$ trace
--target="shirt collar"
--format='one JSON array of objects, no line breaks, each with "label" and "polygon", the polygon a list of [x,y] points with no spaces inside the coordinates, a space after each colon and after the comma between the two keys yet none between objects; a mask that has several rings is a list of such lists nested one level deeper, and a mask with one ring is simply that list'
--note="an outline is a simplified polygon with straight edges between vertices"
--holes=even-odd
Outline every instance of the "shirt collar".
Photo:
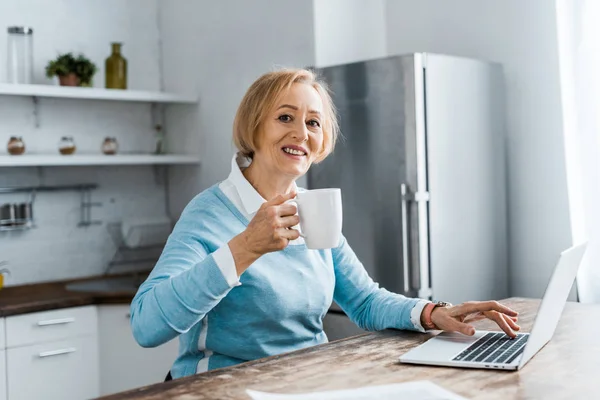
[{"label": "shirt collar", "polygon": [[241,200],[243,206],[247,214],[251,215],[257,212],[261,205],[266,201],[256,190],[245,177],[241,171],[246,168],[251,164],[252,160],[238,152],[232,158],[230,174],[228,178],[235,188]]}]

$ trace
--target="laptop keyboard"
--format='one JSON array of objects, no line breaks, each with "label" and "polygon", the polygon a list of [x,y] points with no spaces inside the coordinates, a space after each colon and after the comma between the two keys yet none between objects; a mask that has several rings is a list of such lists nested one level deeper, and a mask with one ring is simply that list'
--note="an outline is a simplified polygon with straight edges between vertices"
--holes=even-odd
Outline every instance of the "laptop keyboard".
[{"label": "laptop keyboard", "polygon": [[464,361],[485,363],[508,364],[514,361],[523,351],[529,336],[528,334],[517,334],[516,338],[512,339],[504,333],[490,332],[480,338],[451,360],[456,361]]}]

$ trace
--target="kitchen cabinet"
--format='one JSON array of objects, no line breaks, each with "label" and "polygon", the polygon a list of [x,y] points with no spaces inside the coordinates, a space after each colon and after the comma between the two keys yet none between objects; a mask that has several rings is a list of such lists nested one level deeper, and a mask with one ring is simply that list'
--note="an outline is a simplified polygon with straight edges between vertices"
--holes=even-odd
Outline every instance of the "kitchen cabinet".
[{"label": "kitchen cabinet", "polygon": [[6,373],[6,359],[5,352],[4,350],[0,350],[0,400],[7,400],[7,394]]},{"label": "kitchen cabinet", "polygon": [[5,321],[6,347],[4,354],[6,360],[3,364],[6,369],[1,375],[6,380],[7,392],[7,400],[24,400],[45,398],[52,399],[80,399],[97,397],[99,393],[97,315],[95,306],[86,306],[18,315],[7,317]]},{"label": "kitchen cabinet", "polygon": [[8,349],[6,353],[7,363],[8,400],[14,400],[45,399],[78,400],[95,397],[99,395],[97,336],[85,336],[87,337],[69,338],[64,340]]},{"label": "kitchen cabinet", "polygon": [[97,334],[97,315],[95,306],[85,306],[69,308],[11,316],[6,319],[6,347],[10,348],[39,343],[53,341],[63,338]]},{"label": "kitchen cabinet", "polygon": [[100,365],[100,391],[102,396],[154,383],[162,382],[178,354],[178,342],[177,338],[161,346],[154,348],[143,348],[139,346],[133,337],[130,326],[130,310],[129,305],[98,305]]}]

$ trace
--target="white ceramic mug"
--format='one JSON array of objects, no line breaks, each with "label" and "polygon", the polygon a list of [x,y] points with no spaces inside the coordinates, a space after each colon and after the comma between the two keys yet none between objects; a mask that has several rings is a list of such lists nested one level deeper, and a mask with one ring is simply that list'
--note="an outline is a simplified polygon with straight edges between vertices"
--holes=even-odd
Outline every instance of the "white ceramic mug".
[{"label": "white ceramic mug", "polygon": [[297,204],[300,222],[301,234],[305,241],[307,248],[312,249],[327,249],[337,247],[340,241],[342,228],[342,210],[341,191],[338,187],[328,189],[319,189],[309,190],[297,193],[297,197],[290,201]]}]

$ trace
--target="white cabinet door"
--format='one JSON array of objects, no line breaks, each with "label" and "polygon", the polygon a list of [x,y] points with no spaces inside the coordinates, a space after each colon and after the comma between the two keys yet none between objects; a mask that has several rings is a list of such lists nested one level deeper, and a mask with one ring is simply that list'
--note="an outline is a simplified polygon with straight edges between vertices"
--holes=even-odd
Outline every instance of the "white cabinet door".
[{"label": "white cabinet door", "polygon": [[98,335],[100,355],[100,385],[101,395],[106,395],[147,385],[162,382],[170,369],[178,354],[178,338],[156,348],[143,348],[139,346],[133,337],[130,326],[129,305],[104,305],[98,307],[98,319],[99,331]]},{"label": "white cabinet door", "polygon": [[84,306],[82,307],[77,307],[46,311],[10,316],[6,318],[6,347],[8,348],[24,346],[59,340],[70,337],[89,335],[97,335],[97,313],[96,306]]},{"label": "white cabinet door", "polygon": [[0,400],[6,400],[7,398],[7,393],[6,372],[6,363],[5,352],[4,350],[0,350]]},{"label": "white cabinet door", "polygon": [[15,348],[6,349],[7,369],[6,374],[8,386],[8,399],[13,400],[48,399],[77,400],[93,398],[99,396],[98,373],[98,345],[96,336],[88,336]]}]

